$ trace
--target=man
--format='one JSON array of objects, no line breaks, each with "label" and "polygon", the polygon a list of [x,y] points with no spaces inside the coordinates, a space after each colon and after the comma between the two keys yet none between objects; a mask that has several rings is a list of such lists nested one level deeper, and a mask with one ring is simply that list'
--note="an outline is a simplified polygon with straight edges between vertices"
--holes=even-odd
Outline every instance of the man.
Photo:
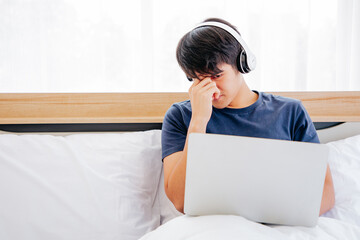
[{"label": "man", "polygon": [[[194,80],[188,92],[191,100],[173,104],[167,112],[163,121],[162,136],[162,150],[164,166],[164,184],[166,194],[178,211],[183,212],[187,153],[188,147],[188,137],[190,133],[212,133],[299,141],[320,143],[313,124],[307,112],[299,100],[292,99],[256,91],[250,90],[245,81],[242,74],[251,71],[254,66],[249,66],[245,63],[251,57],[246,45],[241,38],[235,27],[222,19],[212,18],[204,21],[205,25],[196,28],[184,35],[177,46],[177,61],[189,80]],[[320,211],[320,215],[332,208],[335,201],[333,184],[330,170],[328,165],[326,175]],[[216,23],[221,23],[223,27],[218,27]]]}]

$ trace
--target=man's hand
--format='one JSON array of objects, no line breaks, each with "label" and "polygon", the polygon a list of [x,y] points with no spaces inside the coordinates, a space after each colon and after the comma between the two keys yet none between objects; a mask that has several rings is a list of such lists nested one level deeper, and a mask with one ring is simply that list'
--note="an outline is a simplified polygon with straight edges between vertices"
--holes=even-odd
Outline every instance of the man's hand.
[{"label": "man's hand", "polygon": [[206,127],[207,124],[210,119],[212,112],[212,103],[213,99],[219,98],[220,92],[215,83],[215,82],[211,81],[211,77],[207,77],[202,80],[194,79],[194,83],[192,85],[189,89],[189,95],[191,103],[192,111],[192,116],[191,120],[192,122]]},{"label": "man's hand", "polygon": [[164,183],[165,191],[168,197],[172,202],[178,211],[183,212],[184,204],[185,183],[186,167],[188,144],[188,138],[190,133],[205,133],[207,124],[210,119],[212,112],[212,102],[213,98],[217,99],[220,95],[220,92],[215,83],[209,77],[202,80],[194,79],[194,82],[189,89],[189,93],[192,110],[192,115],[183,151],[176,152],[164,158]]}]

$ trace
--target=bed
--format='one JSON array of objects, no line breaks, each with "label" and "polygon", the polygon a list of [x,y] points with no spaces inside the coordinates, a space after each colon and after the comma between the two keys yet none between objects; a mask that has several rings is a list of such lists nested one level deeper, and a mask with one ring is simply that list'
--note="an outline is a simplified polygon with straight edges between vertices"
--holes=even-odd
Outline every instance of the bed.
[{"label": "bed", "polygon": [[162,239],[360,239],[360,92],[355,92],[274,92],[273,94],[296,98],[301,100],[315,123],[321,142],[328,145],[331,151],[329,163],[332,172],[336,197],[336,203],[334,208],[320,217],[317,226],[313,228],[266,225],[252,222],[239,216],[225,215],[190,217],[179,214],[164,193],[163,178],[161,156],[161,124],[163,116],[172,103],[188,99],[187,93],[0,93],[0,187],[1,193],[0,216],[0,239],[122,239],[126,240],[139,239],[145,240]]}]

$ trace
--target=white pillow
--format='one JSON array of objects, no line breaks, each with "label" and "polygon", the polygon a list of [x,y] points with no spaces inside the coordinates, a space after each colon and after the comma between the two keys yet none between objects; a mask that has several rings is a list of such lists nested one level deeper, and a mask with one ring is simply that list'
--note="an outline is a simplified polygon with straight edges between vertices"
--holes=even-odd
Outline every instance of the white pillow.
[{"label": "white pillow", "polygon": [[160,223],[161,225],[179,216],[180,216],[184,215],[178,211],[177,210],[173,204],[168,198],[165,192],[164,185],[164,176],[163,169],[162,167],[161,173],[161,177],[159,183],[158,191],[157,196],[160,206]]},{"label": "white pillow", "polygon": [[333,179],[335,192],[335,207],[322,216],[334,218],[341,220],[360,226],[360,135],[333,142],[327,143],[330,149],[329,164]]},{"label": "white pillow", "polygon": [[75,134],[64,137],[47,135],[20,135],[8,134],[0,135],[0,239],[103,239],[137,239],[160,225],[160,214],[159,203],[155,199],[161,171],[161,159],[160,130],[130,133],[82,134]]}]

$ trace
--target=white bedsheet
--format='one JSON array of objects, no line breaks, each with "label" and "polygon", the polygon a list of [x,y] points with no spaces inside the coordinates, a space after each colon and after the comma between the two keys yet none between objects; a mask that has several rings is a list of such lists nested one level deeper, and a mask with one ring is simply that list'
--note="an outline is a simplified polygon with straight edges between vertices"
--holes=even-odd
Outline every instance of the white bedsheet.
[{"label": "white bedsheet", "polygon": [[265,225],[253,222],[239,216],[229,215],[212,215],[196,217],[181,216],[174,219],[161,226],[154,231],[143,236],[140,240],[175,240],[186,239],[197,240],[225,239],[229,240],[234,239],[253,239],[260,240],[265,239],[288,240],[309,239],[344,240],[356,240],[360,239],[360,227],[335,219],[323,217],[319,217],[318,225],[314,228],[272,225]]}]

